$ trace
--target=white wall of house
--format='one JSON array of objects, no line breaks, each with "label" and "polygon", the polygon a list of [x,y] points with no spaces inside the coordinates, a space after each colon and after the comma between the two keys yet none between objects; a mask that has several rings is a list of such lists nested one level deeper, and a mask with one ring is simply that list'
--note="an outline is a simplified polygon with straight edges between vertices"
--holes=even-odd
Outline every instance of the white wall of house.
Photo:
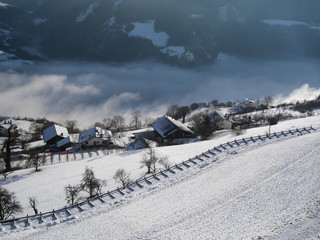
[{"label": "white wall of house", "polygon": [[232,129],[232,127],[233,123],[230,121],[225,119],[221,119],[216,122],[217,129],[221,130],[226,129]]},{"label": "white wall of house", "polygon": [[91,139],[87,141],[82,144],[84,146],[100,146],[108,144],[108,140],[104,139],[96,138],[92,138],[94,139]]}]

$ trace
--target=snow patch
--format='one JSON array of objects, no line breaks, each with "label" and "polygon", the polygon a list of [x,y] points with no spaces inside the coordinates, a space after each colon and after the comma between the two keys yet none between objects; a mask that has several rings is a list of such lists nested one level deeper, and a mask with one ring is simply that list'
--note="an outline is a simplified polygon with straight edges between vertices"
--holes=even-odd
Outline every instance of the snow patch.
[{"label": "snow patch", "polygon": [[315,30],[320,31],[320,26],[310,26],[309,24],[309,28]]},{"label": "snow patch", "polygon": [[185,54],[185,47],[183,46],[169,46],[163,49],[161,49],[161,52],[166,54],[170,56],[178,56],[180,57],[184,52]]},{"label": "snow patch", "polygon": [[48,19],[46,18],[35,18],[37,19],[33,19],[32,21],[34,24],[36,26],[46,23]]},{"label": "snow patch", "polygon": [[0,2],[0,8],[6,8],[12,5],[6,3]]},{"label": "snow patch", "polygon": [[84,12],[80,13],[76,20],[76,22],[82,22],[86,19],[88,15],[92,14],[93,10],[98,7],[98,3],[94,3],[90,4],[86,10]]},{"label": "snow patch", "polygon": [[274,26],[274,25],[287,26],[289,27],[294,26],[305,26],[309,28],[310,29],[320,31],[320,26],[316,25],[306,24],[308,23],[298,21],[290,20],[272,19],[266,19],[261,21],[266,24],[268,24]]},{"label": "snow patch", "polygon": [[219,14],[219,18],[221,22],[226,22],[227,20],[227,16],[228,6],[224,5],[226,6],[221,6],[218,8]]},{"label": "snow patch", "polygon": [[191,14],[190,17],[193,18],[197,19],[202,18],[204,18],[204,15],[196,14]]},{"label": "snow patch", "polygon": [[186,51],[185,47],[183,46],[168,46],[168,47],[161,49],[160,52],[161,52],[168,55],[168,56],[172,57],[176,56],[180,58],[181,57],[190,62],[195,60],[194,54],[190,51]]},{"label": "snow patch", "polygon": [[114,16],[112,17],[103,24],[111,26],[115,25],[116,21],[116,17]]},{"label": "snow patch", "polygon": [[220,52],[217,57],[217,60],[218,62],[223,61],[227,61],[235,59],[236,58],[232,56],[224,53]]},{"label": "snow patch", "polygon": [[116,10],[118,7],[122,2],[122,0],[115,0],[114,3],[113,10]]},{"label": "snow patch", "polygon": [[2,51],[0,49],[0,63],[2,61],[6,61],[16,57],[14,54],[10,54]]},{"label": "snow patch", "polygon": [[145,22],[133,22],[134,26],[134,29],[128,33],[130,37],[140,37],[148,39],[152,41],[153,45],[160,47],[165,47],[167,43],[169,36],[167,33],[163,32],[155,32],[154,27],[155,20],[149,20]]},{"label": "snow patch", "polygon": [[263,23],[271,25],[279,25],[286,26],[303,25],[308,26],[308,24],[303,22],[291,20],[272,19],[266,19],[261,21],[263,22]]}]

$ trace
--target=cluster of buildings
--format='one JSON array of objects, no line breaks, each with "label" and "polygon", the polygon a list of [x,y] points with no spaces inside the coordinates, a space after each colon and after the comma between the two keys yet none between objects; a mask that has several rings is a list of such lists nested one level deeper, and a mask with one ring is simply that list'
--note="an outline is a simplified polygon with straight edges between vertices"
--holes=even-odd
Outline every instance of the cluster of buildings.
[{"label": "cluster of buildings", "polygon": [[111,131],[106,130],[99,127],[95,127],[82,132],[79,134],[69,134],[67,128],[54,124],[47,128],[43,130],[43,139],[46,145],[47,149],[57,149],[61,151],[74,146],[85,148],[88,147],[108,147],[112,144],[111,139],[112,135]]},{"label": "cluster of buildings", "polygon": [[[76,134],[70,134],[66,127],[54,124],[43,130],[43,141],[36,144],[30,143],[28,144],[30,149],[37,149],[41,151],[45,149],[48,151],[64,151],[71,148],[79,149],[92,148],[118,148],[137,149],[144,148],[149,146],[150,141],[156,142],[162,144],[174,144],[178,143],[189,142],[197,138],[196,134],[185,124],[168,116],[162,116],[151,124],[151,128],[131,133],[127,141],[123,140],[119,141],[119,137],[113,136],[111,131],[98,127],[94,127]],[[225,118],[222,114],[216,111],[206,113],[212,122],[215,122],[217,130],[228,129],[232,129],[234,126],[234,122]],[[1,124],[0,130],[5,130],[5,123]]]},{"label": "cluster of buildings", "polygon": [[[168,116],[162,116],[151,124],[152,129],[136,132],[131,135],[130,140],[127,144],[117,145],[111,131],[99,127],[95,127],[79,133],[80,134],[69,134],[67,128],[54,124],[43,131],[43,138],[47,149],[55,149],[61,151],[71,147],[92,148],[99,147],[103,147],[107,148],[112,147],[125,147],[129,149],[136,149],[148,147],[149,141],[152,141],[163,144],[168,144],[172,143],[177,139],[191,139],[197,137],[195,133],[185,124]],[[211,111],[213,112],[206,113],[209,117],[211,121],[215,123],[217,130],[228,129],[232,129],[234,126],[234,122],[226,118],[220,113],[216,111]]]}]

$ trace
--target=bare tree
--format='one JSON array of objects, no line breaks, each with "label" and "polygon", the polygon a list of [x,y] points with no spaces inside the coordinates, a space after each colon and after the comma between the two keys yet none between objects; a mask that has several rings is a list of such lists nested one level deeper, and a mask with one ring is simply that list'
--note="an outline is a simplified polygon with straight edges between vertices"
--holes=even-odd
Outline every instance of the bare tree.
[{"label": "bare tree", "polygon": [[78,133],[79,131],[79,129],[77,127],[77,121],[75,120],[66,120],[65,123],[65,125],[69,133],[73,134],[74,133]]},{"label": "bare tree", "polygon": [[4,220],[9,218],[11,215],[16,214],[20,212],[22,212],[22,208],[20,204],[16,199],[15,194],[12,192],[10,192],[6,189],[0,186],[0,220]]},{"label": "bare tree", "polygon": [[211,101],[211,105],[214,107],[219,105],[219,101],[215,99]]},{"label": "bare tree", "polygon": [[273,100],[274,99],[270,96],[265,96],[264,99],[265,105],[266,103],[267,108],[269,108]]},{"label": "bare tree", "polygon": [[32,122],[30,126],[29,131],[31,134],[31,138],[33,141],[40,140],[42,135],[43,125],[44,124],[35,123],[37,122]]},{"label": "bare tree", "polygon": [[147,167],[147,174],[154,172],[156,172],[156,163],[159,159],[156,155],[156,153],[154,149],[150,147],[146,150],[148,151],[143,155],[143,158],[141,162],[141,168],[146,167]]},{"label": "bare tree", "polygon": [[199,104],[197,103],[192,103],[190,106],[190,108],[192,111],[198,108],[199,108]]},{"label": "bare tree", "polygon": [[182,122],[185,123],[185,119],[186,115],[190,113],[190,107],[188,106],[182,106],[177,109],[176,118],[182,118]]},{"label": "bare tree", "polygon": [[32,140],[41,140],[42,134],[43,134],[43,130],[47,128],[53,124],[55,124],[54,122],[50,121],[46,120],[48,119],[42,118],[44,119],[39,119],[32,123],[29,129],[29,132],[30,130],[32,136],[31,137]]},{"label": "bare tree", "polygon": [[134,128],[134,129],[138,129],[141,128],[142,125],[141,120],[141,112],[139,111],[134,111],[132,114],[132,124]]},{"label": "bare tree", "polygon": [[81,190],[80,186],[79,185],[75,185],[73,186],[69,184],[69,185],[65,187],[66,200],[69,205],[73,205],[77,203],[79,199],[78,198],[79,194]]},{"label": "bare tree", "polygon": [[115,115],[112,119],[112,129],[116,132],[122,132],[124,130],[125,126],[125,120],[123,116],[121,115]]},{"label": "bare tree", "polygon": [[172,118],[176,118],[176,115],[179,108],[179,105],[175,104],[170,106],[169,106],[167,110],[166,115],[172,117]]},{"label": "bare tree", "polygon": [[146,118],[145,119],[144,126],[148,127],[152,126],[150,125],[156,120],[154,118],[148,117]]},{"label": "bare tree", "polygon": [[165,169],[169,169],[170,168],[170,164],[168,156],[163,156],[165,157],[161,157],[158,162],[158,163],[164,167]]},{"label": "bare tree", "polygon": [[113,122],[112,118],[104,118],[102,121],[104,127],[102,128],[107,129],[111,129],[112,128],[112,124]]},{"label": "bare tree", "polygon": [[127,185],[130,181],[130,174],[124,169],[118,169],[113,177],[113,179],[117,182],[121,183],[123,187]]},{"label": "bare tree", "polygon": [[106,182],[96,178],[92,169],[86,167],[85,171],[82,176],[83,176],[82,180],[81,181],[80,188],[84,191],[88,193],[89,193],[89,198],[91,198],[98,195],[101,195],[102,187],[106,185]]},{"label": "bare tree", "polygon": [[34,211],[35,214],[38,214],[38,209],[37,208],[38,202],[36,198],[34,197],[29,197],[29,203],[31,207]]},{"label": "bare tree", "polygon": [[30,150],[29,153],[30,157],[28,161],[28,165],[29,167],[33,166],[34,167],[36,172],[39,171],[39,167],[44,164],[43,159],[42,160],[38,153],[38,152],[34,150]]}]

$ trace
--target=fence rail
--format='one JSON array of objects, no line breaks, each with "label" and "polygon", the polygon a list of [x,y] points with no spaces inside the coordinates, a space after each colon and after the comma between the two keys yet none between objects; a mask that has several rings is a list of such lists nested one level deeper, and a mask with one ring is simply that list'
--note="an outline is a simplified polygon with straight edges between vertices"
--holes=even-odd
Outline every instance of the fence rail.
[{"label": "fence rail", "polygon": [[45,222],[48,222],[47,219],[53,221],[73,216],[81,212],[94,207],[99,204],[103,204],[111,200],[115,200],[118,196],[122,196],[134,192],[137,188],[139,189],[144,188],[144,185],[150,185],[154,183],[154,181],[161,181],[161,178],[168,178],[172,175],[177,174],[177,171],[182,171],[198,164],[217,155],[225,150],[243,145],[245,146],[250,143],[263,142],[267,140],[278,139],[282,137],[285,138],[289,136],[299,136],[305,134],[309,134],[317,130],[311,126],[308,127],[292,129],[285,131],[271,133],[267,133],[264,135],[253,136],[240,139],[236,139],[233,141],[221,144],[210,149],[203,153],[180,163],[163,170],[161,170],[149,176],[145,176],[135,181],[130,182],[128,185],[113,190],[98,196],[89,199],[80,203],[62,208],[60,209],[34,215],[27,215],[27,216],[0,221],[0,226],[2,231],[13,230],[17,228],[26,227],[35,224],[41,224]]}]

